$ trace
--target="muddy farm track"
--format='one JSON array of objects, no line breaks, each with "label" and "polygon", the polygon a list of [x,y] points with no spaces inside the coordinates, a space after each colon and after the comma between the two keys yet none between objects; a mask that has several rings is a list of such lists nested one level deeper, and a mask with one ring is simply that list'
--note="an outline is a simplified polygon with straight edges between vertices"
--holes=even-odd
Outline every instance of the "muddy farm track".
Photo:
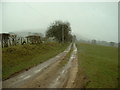
[{"label": "muddy farm track", "polygon": [[52,58],[41,64],[30,69],[29,70],[19,74],[19,75],[13,77],[4,81],[3,82],[3,88],[74,88],[74,84],[76,77],[78,69],[77,56],[77,49],[75,43],[71,44],[70,44],[68,48],[63,52]]}]

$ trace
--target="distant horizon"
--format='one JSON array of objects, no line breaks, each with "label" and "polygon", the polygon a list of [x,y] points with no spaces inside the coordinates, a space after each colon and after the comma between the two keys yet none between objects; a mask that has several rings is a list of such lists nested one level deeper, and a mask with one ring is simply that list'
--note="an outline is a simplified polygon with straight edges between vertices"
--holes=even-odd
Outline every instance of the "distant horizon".
[{"label": "distant horizon", "polygon": [[[29,31],[31,32],[27,31],[15,31],[13,32],[0,32],[1,33],[14,33],[18,35],[20,34],[20,35],[20,36],[24,36],[23,37],[29,34],[30,33],[40,33],[44,35],[45,38],[45,33],[43,33],[39,31],[35,32],[37,31]],[[90,41],[94,40],[99,41],[111,42],[115,42],[113,41],[111,41],[99,40],[92,38],[94,39],[81,38],[77,38],[78,42],[80,40]],[[22,33],[24,33],[24,35],[21,35]],[[114,43],[118,43],[120,42],[116,42]],[[76,34],[71,34],[74,35]],[[76,37],[77,37],[77,36],[76,35]]]}]

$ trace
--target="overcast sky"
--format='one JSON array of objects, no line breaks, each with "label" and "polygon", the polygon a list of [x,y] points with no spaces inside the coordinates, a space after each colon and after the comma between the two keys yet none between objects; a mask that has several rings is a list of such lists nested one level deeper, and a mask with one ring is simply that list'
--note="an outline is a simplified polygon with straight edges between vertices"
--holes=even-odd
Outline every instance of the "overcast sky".
[{"label": "overcast sky", "polygon": [[77,3],[69,2],[64,3],[60,2],[54,3],[53,2],[47,3],[37,2],[39,3],[28,2],[24,3],[20,2],[13,2],[9,3],[3,3],[2,6],[3,14],[2,20],[3,18],[2,24],[3,22],[3,32],[25,31],[32,32],[32,31],[36,32],[40,31],[38,32],[44,33],[49,25],[56,20],[68,21],[71,25],[72,31],[73,34],[77,35],[78,38],[83,38],[100,40],[109,41],[113,41],[117,42],[118,40],[118,3],[116,2],[102,2],[104,3],[96,2],[87,2],[83,3],[81,2]]}]

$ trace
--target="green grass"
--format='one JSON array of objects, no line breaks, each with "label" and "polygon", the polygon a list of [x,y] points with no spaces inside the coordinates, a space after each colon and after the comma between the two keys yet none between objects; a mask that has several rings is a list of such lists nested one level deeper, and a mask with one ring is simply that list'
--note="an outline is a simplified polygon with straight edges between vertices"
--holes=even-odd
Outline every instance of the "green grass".
[{"label": "green grass", "polygon": [[16,73],[24,70],[34,66],[45,61],[61,52],[67,48],[68,44],[69,43],[64,44],[52,43],[44,43],[46,44],[35,45],[31,45],[27,44],[23,45],[12,46],[7,48],[3,48],[2,51],[2,76],[3,80],[7,78],[8,78]]},{"label": "green grass", "polygon": [[103,46],[97,45],[88,44],[82,43],[78,43],[77,45],[78,51],[78,55],[79,65],[83,70],[85,74],[90,81],[86,87],[87,88],[114,88],[118,87],[118,79],[117,81],[118,77],[118,48],[116,47]]}]

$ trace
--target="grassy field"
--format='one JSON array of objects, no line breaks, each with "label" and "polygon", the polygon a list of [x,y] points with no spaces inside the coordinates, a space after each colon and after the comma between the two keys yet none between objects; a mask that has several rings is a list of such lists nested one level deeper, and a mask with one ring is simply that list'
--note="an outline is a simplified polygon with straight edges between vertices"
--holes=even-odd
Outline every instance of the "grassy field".
[{"label": "grassy field", "polygon": [[86,75],[86,76],[89,81],[89,82],[86,87],[87,88],[114,88],[118,87],[118,49],[119,48],[106,46],[94,45],[82,43],[79,43],[77,44],[78,52],[79,68],[83,68],[81,69],[84,71],[84,75]]},{"label": "grassy field", "polygon": [[61,52],[67,48],[68,44],[69,43],[64,44],[52,43],[48,43],[44,44],[36,45],[31,45],[27,44],[23,45],[12,46],[7,48],[3,48],[2,51],[2,74],[3,80],[10,77],[11,76],[13,76],[16,72],[16,75],[18,71],[19,72],[34,66],[45,61]]}]

